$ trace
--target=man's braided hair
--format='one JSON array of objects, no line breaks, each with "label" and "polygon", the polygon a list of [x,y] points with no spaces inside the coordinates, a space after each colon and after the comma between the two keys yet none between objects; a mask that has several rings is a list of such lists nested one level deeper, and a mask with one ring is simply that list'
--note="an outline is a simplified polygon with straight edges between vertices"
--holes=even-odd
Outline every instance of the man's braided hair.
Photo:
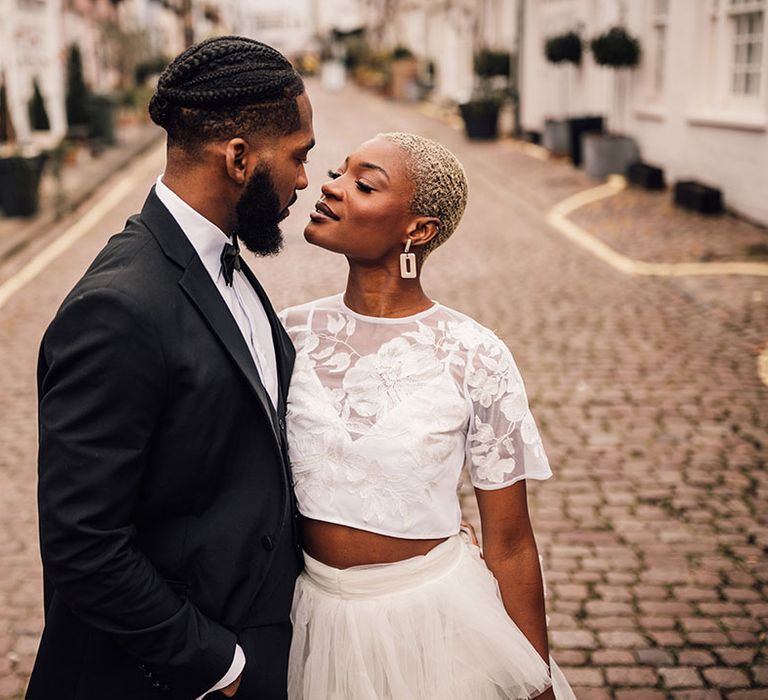
[{"label": "man's braided hair", "polygon": [[240,36],[226,36],[206,40],[189,48],[174,59],[161,74],[156,90],[149,103],[150,118],[168,132],[169,144],[194,151],[204,142],[255,133],[271,136],[290,133],[300,128],[300,118],[296,97],[304,92],[304,82],[287,59],[279,52],[266,44]]}]

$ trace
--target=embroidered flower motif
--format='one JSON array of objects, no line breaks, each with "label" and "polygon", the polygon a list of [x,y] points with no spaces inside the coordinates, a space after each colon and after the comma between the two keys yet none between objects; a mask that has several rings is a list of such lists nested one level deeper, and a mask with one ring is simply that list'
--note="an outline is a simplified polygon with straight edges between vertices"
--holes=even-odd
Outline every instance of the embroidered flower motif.
[{"label": "embroidered flower motif", "polygon": [[498,395],[500,390],[500,378],[498,375],[490,374],[483,368],[479,368],[470,374],[467,384],[471,387],[470,396],[473,401],[477,402],[484,408],[489,408],[491,404]]},{"label": "embroidered flower motif", "polygon": [[477,478],[495,484],[499,484],[504,482],[507,475],[512,473],[516,469],[516,464],[514,458],[506,458],[502,459],[498,450],[494,448],[485,455],[479,456],[475,461]]},{"label": "embroidered flower motif", "polygon": [[297,332],[293,338],[293,342],[297,352],[303,354],[310,354],[316,349],[320,341],[319,337],[310,330],[302,330]]},{"label": "embroidered flower motif", "polygon": [[410,474],[406,471],[397,472],[382,466],[378,460],[371,460],[363,467],[348,465],[345,471],[346,478],[354,487],[363,504],[362,515],[366,523],[373,522],[379,525],[390,522],[395,515],[406,528],[412,524],[411,508],[415,505],[429,502],[434,483],[426,482],[415,482]]},{"label": "embroidered flower motif", "polygon": [[528,405],[527,400],[521,385],[517,384],[511,386],[509,392],[503,397],[499,403],[500,410],[506,419],[512,423],[520,422],[528,412]]},{"label": "embroidered flower motif", "polygon": [[401,336],[382,345],[376,353],[360,358],[355,365],[346,372],[342,385],[352,409],[362,416],[370,416],[381,417],[427,383],[441,374],[442,368],[435,356],[434,349],[420,345],[414,346]]},{"label": "embroidered flower motif", "polygon": [[540,441],[540,436],[532,414],[527,412],[520,426],[520,431],[523,441],[527,444],[533,444]]},{"label": "embroidered flower motif", "polygon": [[485,329],[481,329],[476,323],[466,320],[467,321],[451,322],[447,322],[447,335],[452,339],[456,341],[466,350],[475,350],[479,347],[487,343],[490,332]]},{"label": "embroidered flower motif", "polygon": [[360,321],[347,314],[337,297],[286,314],[294,326],[287,329],[298,351],[289,395],[288,426],[289,448],[297,497],[302,511],[384,532],[412,532],[423,523],[445,521],[448,504],[442,501],[446,483],[457,484],[464,457],[468,458],[472,481],[481,486],[503,485],[532,471],[541,474],[548,466],[539,434],[528,407],[523,385],[508,349],[491,331],[447,309],[414,321],[382,324]]}]

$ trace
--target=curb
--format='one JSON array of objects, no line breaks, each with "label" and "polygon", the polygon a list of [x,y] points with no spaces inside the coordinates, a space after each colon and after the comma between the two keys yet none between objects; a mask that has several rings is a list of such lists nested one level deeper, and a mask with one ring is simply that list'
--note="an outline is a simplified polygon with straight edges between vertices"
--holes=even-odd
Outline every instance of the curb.
[{"label": "curb", "polygon": [[626,181],[621,175],[610,176],[607,183],[578,193],[567,198],[551,208],[546,217],[548,223],[566,237],[618,271],[627,274],[642,276],[675,277],[688,276],[729,276],[733,275],[768,276],[768,263],[756,262],[710,262],[654,263],[634,259],[622,254],[567,218],[568,214],[583,206],[612,196],[626,189]]},{"label": "curb", "polygon": [[[103,216],[118,204],[131,190],[142,176],[142,170],[144,165],[160,154],[162,145],[159,139],[153,139],[150,147],[142,149],[124,163],[121,169],[125,169],[126,163],[131,162],[130,168],[116,180],[109,190],[90,207],[78,217],[62,232],[7,279],[0,283],[0,311],[9,300],[28,283],[34,279],[50,264],[70,248],[96,225]],[[101,189],[98,187],[93,190],[92,194]]]},{"label": "curb", "polygon": [[165,137],[162,131],[140,143],[136,149],[126,153],[124,157],[113,164],[112,173],[106,173],[104,177],[90,186],[76,193],[74,197],[66,202],[65,208],[58,213],[52,208],[45,209],[37,217],[27,224],[20,227],[21,229],[8,244],[4,250],[0,250],[0,265],[6,264],[24,251],[32,241],[39,237],[56,224],[60,223],[77,210],[101,188],[110,175],[124,169],[155,146]]},{"label": "curb", "polygon": [[760,379],[767,387],[768,385],[768,346],[758,355],[757,362],[757,372]]}]

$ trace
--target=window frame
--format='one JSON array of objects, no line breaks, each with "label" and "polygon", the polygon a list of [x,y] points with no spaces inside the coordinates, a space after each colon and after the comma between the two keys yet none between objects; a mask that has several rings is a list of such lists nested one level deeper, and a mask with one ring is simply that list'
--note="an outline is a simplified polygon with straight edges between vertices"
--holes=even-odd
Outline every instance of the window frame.
[{"label": "window frame", "polygon": [[[749,111],[765,110],[768,103],[768,33],[766,23],[768,19],[768,2],[764,0],[722,0],[715,6],[719,10],[717,18],[720,24],[720,32],[723,37],[725,71],[720,84],[721,101],[730,109]],[[758,79],[757,93],[736,92],[734,85],[737,70],[736,57],[738,36],[737,23],[740,18],[755,13],[762,13],[762,23],[760,33],[760,59],[757,65]],[[742,75],[749,75],[747,69]],[[746,47],[750,42],[742,42]]]}]

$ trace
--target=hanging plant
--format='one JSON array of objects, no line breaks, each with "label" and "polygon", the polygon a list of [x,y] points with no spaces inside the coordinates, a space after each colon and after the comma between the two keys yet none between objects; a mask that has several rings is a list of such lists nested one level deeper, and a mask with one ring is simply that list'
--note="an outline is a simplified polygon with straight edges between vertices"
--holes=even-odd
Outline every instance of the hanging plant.
[{"label": "hanging plant", "polygon": [[42,131],[50,131],[50,123],[46,108],[44,99],[41,93],[36,77],[33,81],[33,94],[28,105],[30,124],[33,130]]},{"label": "hanging plant", "polygon": [[591,40],[590,44],[593,55],[597,64],[603,66],[614,68],[634,68],[640,63],[641,50],[639,41],[627,33],[623,27],[617,26]]},{"label": "hanging plant", "polygon": [[554,64],[567,63],[580,64],[582,56],[582,40],[576,32],[571,31],[560,35],[551,37],[545,41],[545,55],[548,61]]},{"label": "hanging plant", "polygon": [[413,52],[408,48],[401,45],[397,45],[392,51],[392,60],[395,61],[408,59],[412,59],[414,56]]},{"label": "hanging plant", "polygon": [[498,76],[510,76],[511,57],[510,52],[487,49],[483,49],[474,56],[474,70],[476,75],[482,79],[486,79]]}]

